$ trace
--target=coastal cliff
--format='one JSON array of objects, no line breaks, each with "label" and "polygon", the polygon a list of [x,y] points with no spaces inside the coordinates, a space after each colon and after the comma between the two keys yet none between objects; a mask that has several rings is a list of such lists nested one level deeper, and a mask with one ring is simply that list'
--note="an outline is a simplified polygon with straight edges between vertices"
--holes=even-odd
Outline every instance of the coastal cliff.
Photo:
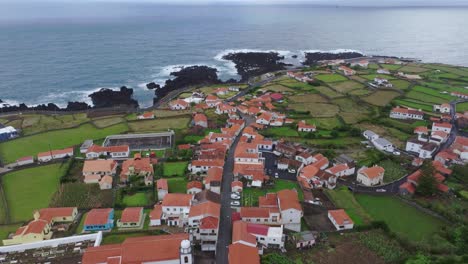
[{"label": "coastal cliff", "polygon": [[322,60],[332,60],[345,59],[349,59],[363,57],[364,55],[358,52],[351,51],[349,52],[341,52],[337,53],[329,52],[305,52],[305,61],[302,63],[305,65],[312,65]]},{"label": "coastal cliff", "polygon": [[229,60],[236,64],[237,73],[241,76],[241,82],[245,82],[247,80],[251,77],[261,75],[266,73],[280,70],[284,70],[287,64],[281,62],[284,58],[284,56],[280,56],[278,52],[241,52],[237,53],[230,53],[221,57],[225,60]]},{"label": "coastal cliff", "polygon": [[103,88],[100,90],[89,95],[92,101],[95,108],[111,107],[125,105],[127,106],[138,107],[138,101],[132,98],[133,93],[133,89],[122,86],[117,92],[111,89]]}]

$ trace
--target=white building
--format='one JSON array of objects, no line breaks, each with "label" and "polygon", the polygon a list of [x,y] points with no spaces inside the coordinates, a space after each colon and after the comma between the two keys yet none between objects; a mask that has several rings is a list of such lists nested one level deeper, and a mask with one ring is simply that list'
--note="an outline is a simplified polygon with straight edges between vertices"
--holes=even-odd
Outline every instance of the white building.
[{"label": "white building", "polygon": [[328,213],[328,217],[338,231],[343,230],[351,229],[355,226],[352,220],[343,209],[339,209],[337,210],[329,210]]},{"label": "white building", "polygon": [[386,151],[391,153],[394,151],[394,147],[393,144],[384,138],[378,138],[372,141],[372,142],[377,149],[379,150]]},{"label": "white building", "polygon": [[59,159],[73,156],[74,152],[73,148],[66,148],[68,149],[57,150],[53,150],[45,152],[42,152],[37,155],[39,163],[40,162],[47,162],[54,159]]},{"label": "white building", "polygon": [[450,104],[446,103],[445,104],[437,105],[433,105],[433,108],[434,112],[446,113],[450,113],[451,112],[451,108]]},{"label": "white building", "polygon": [[362,167],[362,168],[358,170],[357,178],[357,182],[367,186],[373,186],[378,185],[383,183],[384,172],[385,172],[384,168],[383,168],[379,166],[374,166],[372,167]]},{"label": "white building", "polygon": [[450,123],[440,122],[441,123],[434,122],[432,125],[432,131],[442,131],[448,133],[450,133],[452,128],[452,125]]},{"label": "white building", "polygon": [[193,195],[189,194],[172,193],[168,193],[164,198],[161,204],[162,206],[162,219],[166,221],[167,225],[172,226],[183,226],[187,221],[191,206],[192,206]]},{"label": "white building", "polygon": [[424,114],[422,111],[404,108],[398,107],[396,107],[392,109],[390,113],[390,118],[401,119],[408,119],[423,120],[424,118]]},{"label": "white building", "polygon": [[374,132],[370,130],[367,130],[363,132],[363,136],[367,139],[371,141],[376,139],[379,138],[379,135]]}]

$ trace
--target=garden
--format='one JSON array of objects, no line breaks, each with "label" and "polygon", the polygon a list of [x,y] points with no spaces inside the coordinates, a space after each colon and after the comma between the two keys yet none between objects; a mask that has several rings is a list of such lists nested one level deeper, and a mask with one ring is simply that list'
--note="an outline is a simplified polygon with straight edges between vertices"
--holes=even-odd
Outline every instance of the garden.
[{"label": "garden", "polygon": [[274,193],[286,189],[295,189],[298,191],[298,195],[300,202],[304,199],[302,190],[297,182],[285,180],[275,180],[274,186],[270,187],[257,188],[251,187],[253,188],[244,188],[242,195],[242,204],[245,206],[254,206],[258,205],[258,197],[263,196],[268,193]]}]

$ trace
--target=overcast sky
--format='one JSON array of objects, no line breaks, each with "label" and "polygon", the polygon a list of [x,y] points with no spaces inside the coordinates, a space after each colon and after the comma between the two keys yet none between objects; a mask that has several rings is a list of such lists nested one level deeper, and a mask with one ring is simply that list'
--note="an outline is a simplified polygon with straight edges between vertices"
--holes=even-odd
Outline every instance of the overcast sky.
[{"label": "overcast sky", "polygon": [[302,3],[326,5],[334,5],[359,6],[423,6],[446,5],[468,5],[468,0],[0,0],[0,4],[13,3],[29,3],[54,2],[75,3],[98,2],[126,2],[133,3],[137,2],[152,3],[179,4],[200,4],[213,3],[224,4],[228,3],[253,4],[281,4]]}]

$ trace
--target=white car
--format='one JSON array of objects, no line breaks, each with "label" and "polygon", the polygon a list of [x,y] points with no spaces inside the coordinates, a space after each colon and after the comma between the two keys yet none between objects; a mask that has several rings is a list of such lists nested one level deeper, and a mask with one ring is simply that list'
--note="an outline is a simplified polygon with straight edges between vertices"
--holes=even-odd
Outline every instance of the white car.
[{"label": "white car", "polygon": [[399,156],[401,153],[398,151],[394,151],[393,154]]},{"label": "white car", "polygon": [[239,195],[232,193],[231,195],[231,199],[238,200],[241,198],[240,195]]},{"label": "white car", "polygon": [[230,204],[232,206],[240,206],[240,202],[238,201],[231,201]]},{"label": "white car", "polygon": [[377,189],[376,192],[386,192],[386,189]]},{"label": "white car", "polygon": [[296,173],[296,170],[292,168],[287,170],[289,171],[287,172],[292,173]]},{"label": "white car", "polygon": [[276,171],[275,176],[275,178],[279,178],[279,175]]}]

